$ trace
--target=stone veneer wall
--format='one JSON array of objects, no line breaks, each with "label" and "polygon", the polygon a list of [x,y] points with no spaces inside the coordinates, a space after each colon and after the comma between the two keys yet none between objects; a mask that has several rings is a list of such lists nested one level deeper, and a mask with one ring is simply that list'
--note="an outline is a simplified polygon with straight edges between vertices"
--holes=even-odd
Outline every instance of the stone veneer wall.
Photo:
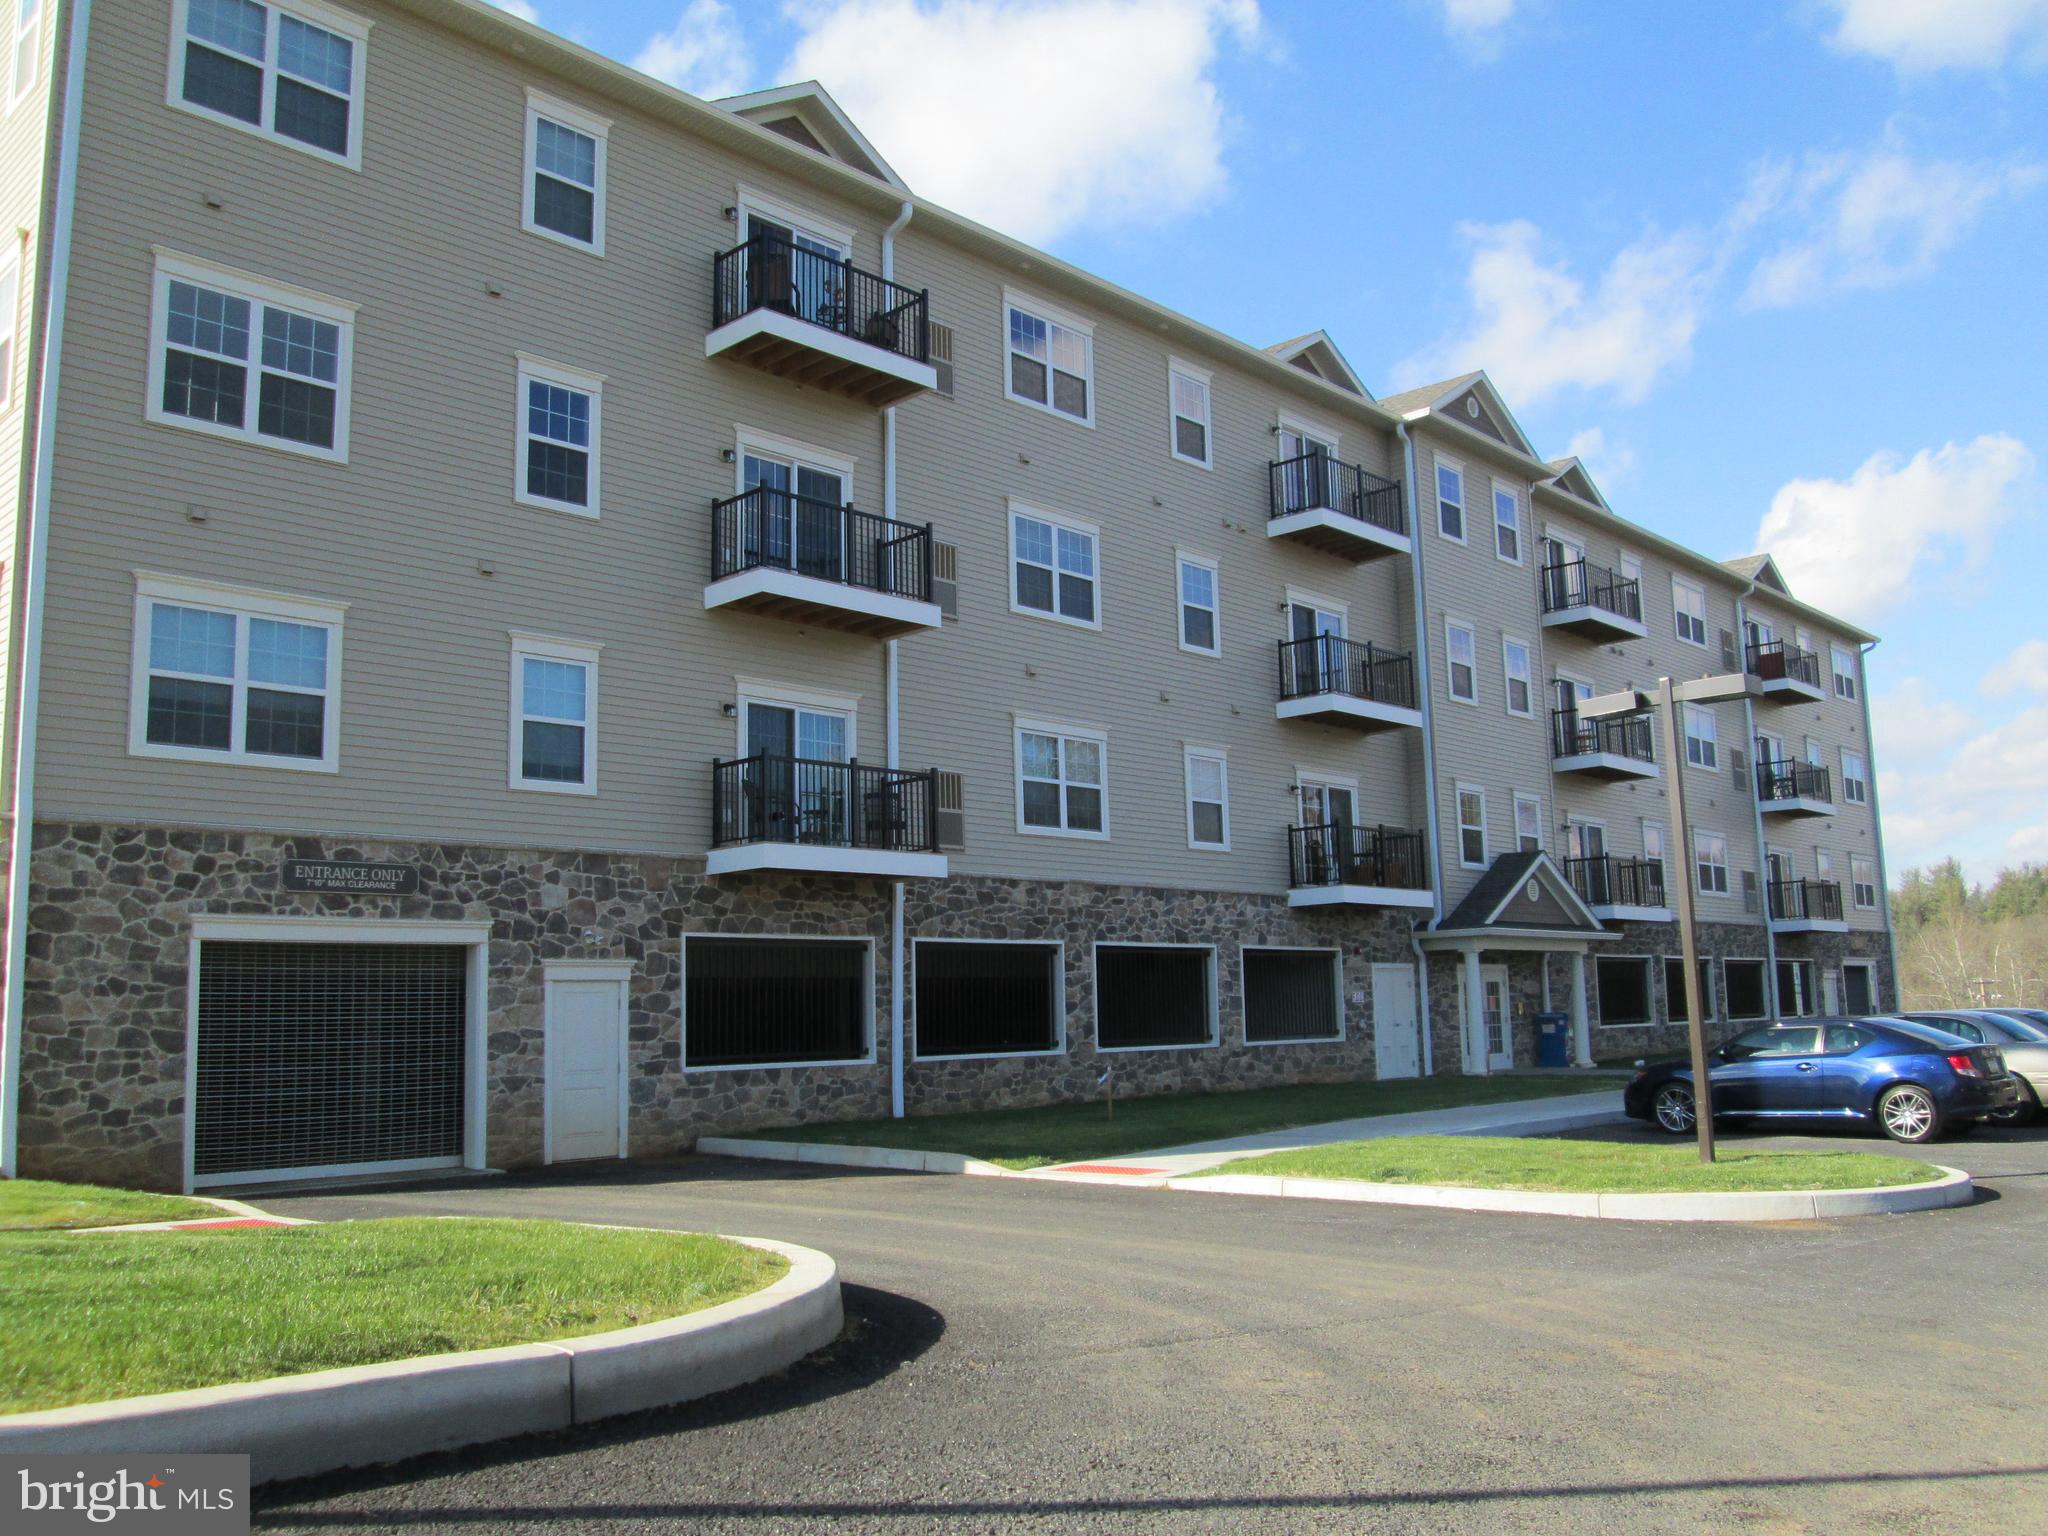
[{"label": "stone veneer wall", "polygon": [[[704,878],[699,860],[96,824],[38,824],[29,904],[19,1152],[24,1174],[173,1188],[182,1180],[190,920],[201,915],[489,921],[486,1152],[493,1167],[529,1165],[541,1159],[543,963],[602,958],[629,960],[628,1137],[635,1156],[687,1150],[699,1136],[795,1122],[885,1115],[888,1111],[888,885],[882,881],[801,875]],[[1096,1094],[1091,949],[1098,939],[1215,943],[1222,1042],[1210,1049],[1115,1054],[1119,1094],[1372,1077],[1371,963],[1410,960],[1408,913],[1289,908],[1279,896],[959,878],[909,888],[906,937],[1054,938],[1066,943],[1067,1049],[1063,1056],[909,1064],[907,1103],[923,1111],[1051,1102]],[[865,936],[874,943],[876,1059],[854,1066],[684,1072],[680,1022],[684,934]],[[1347,1037],[1329,1045],[1245,1046],[1243,1039],[1239,945],[1335,946],[1343,951]],[[404,862],[421,867],[420,892],[402,897],[285,892],[279,880],[286,857]],[[912,995],[906,994],[906,1030],[914,1030]]]},{"label": "stone veneer wall", "polygon": [[[1482,966],[1504,965],[1508,973],[1508,1000],[1512,1066],[1506,1070],[1529,1070],[1537,1065],[1537,1031],[1534,1015],[1543,1009],[1542,987],[1544,954],[1532,951],[1481,951]],[[1437,1074],[1455,1074],[1463,1071],[1462,1030],[1457,1001],[1462,954],[1438,950],[1429,954],[1429,1007],[1435,1070]],[[1563,990],[1553,992],[1553,1008],[1569,1014],[1569,973]]]}]

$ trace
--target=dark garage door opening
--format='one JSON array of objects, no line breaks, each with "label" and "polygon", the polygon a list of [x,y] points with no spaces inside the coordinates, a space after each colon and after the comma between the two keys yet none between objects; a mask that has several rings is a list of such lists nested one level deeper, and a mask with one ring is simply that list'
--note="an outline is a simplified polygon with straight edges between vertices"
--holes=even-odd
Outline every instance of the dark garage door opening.
[{"label": "dark garage door opening", "polygon": [[1060,949],[1053,944],[921,942],[915,947],[915,1054],[924,1058],[1048,1051],[1057,1047]]},{"label": "dark garage door opening", "polygon": [[866,941],[696,937],[685,940],[685,1067],[752,1066],[855,1060],[866,1056],[871,985]]},{"label": "dark garage door opening", "polygon": [[1102,945],[1096,951],[1098,1046],[1102,1048],[1204,1045],[1212,1043],[1212,952],[1206,949]]},{"label": "dark garage door opening", "polygon": [[341,1169],[383,1164],[459,1163],[463,1149],[468,952],[464,946],[203,941],[200,949],[195,1102],[193,1106],[194,1177],[204,1181],[273,1171]]}]

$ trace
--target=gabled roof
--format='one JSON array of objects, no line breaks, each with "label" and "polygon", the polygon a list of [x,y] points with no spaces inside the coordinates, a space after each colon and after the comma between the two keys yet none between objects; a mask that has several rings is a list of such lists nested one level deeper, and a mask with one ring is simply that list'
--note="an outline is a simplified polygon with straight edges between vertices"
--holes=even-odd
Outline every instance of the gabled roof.
[{"label": "gabled roof", "polygon": [[1360,377],[1350,366],[1326,331],[1318,330],[1268,347],[1267,352],[1328,382],[1347,389],[1369,400],[1373,398]]},{"label": "gabled roof", "polygon": [[712,104],[907,193],[909,189],[822,86],[814,80],[719,99]]},{"label": "gabled roof", "polygon": [[1792,595],[1772,556],[1767,553],[1747,555],[1722,562],[1724,567],[1760,586],[1766,587],[1788,597]]},{"label": "gabled roof", "polygon": [[1526,458],[1541,460],[1534,447],[1485,371],[1478,371],[1380,399],[1379,405],[1410,419],[1435,414],[1464,428],[1490,436]]},{"label": "gabled roof", "polygon": [[[1464,898],[1435,925],[1435,933],[1480,933],[1490,930],[1520,933],[1601,934],[1606,932],[1549,855],[1539,850],[1504,854],[1497,858]],[[1532,881],[1539,890],[1533,901],[1527,893]]]},{"label": "gabled roof", "polygon": [[1582,461],[1575,457],[1550,462],[1551,467],[1559,472],[1544,484],[1611,513],[1611,508],[1592,480]]}]

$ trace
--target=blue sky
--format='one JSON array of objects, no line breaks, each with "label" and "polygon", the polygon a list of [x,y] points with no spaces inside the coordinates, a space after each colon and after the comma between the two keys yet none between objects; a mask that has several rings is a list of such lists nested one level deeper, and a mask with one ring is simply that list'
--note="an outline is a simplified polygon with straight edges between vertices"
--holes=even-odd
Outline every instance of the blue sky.
[{"label": "blue sky", "polygon": [[1895,869],[1955,852],[1977,877],[2048,854],[2048,549],[2041,456],[2048,453],[2048,0],[1727,0],[1706,6],[1606,0],[805,0],[513,0],[543,25],[707,95],[817,76],[916,190],[1255,343],[1325,327],[1376,393],[1484,365],[1544,453],[1581,452],[1617,510],[1721,556],[1774,547],[1795,591],[1885,635],[1872,660],[1887,841]]}]

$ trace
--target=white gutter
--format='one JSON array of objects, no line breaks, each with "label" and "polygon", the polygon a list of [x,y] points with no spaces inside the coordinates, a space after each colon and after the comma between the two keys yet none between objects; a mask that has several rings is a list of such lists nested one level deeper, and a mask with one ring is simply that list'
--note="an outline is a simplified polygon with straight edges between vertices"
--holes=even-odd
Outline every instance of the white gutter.
[{"label": "white gutter", "polygon": [[44,335],[24,598],[21,659],[22,681],[16,750],[8,881],[6,984],[4,1022],[0,1022],[0,1177],[16,1177],[21,1047],[25,997],[24,975],[33,841],[34,775],[38,731],[40,680],[57,399],[74,217],[84,68],[92,0],[76,0],[71,11],[50,260],[49,313]]},{"label": "white gutter", "polygon": [[[1423,736],[1426,846],[1431,878],[1431,928],[1443,918],[1442,877],[1433,730],[1433,688],[1428,664],[1426,590],[1422,569],[1423,543],[1416,486],[1416,454],[1406,421],[1396,421],[1395,432],[1403,450],[1405,492],[1411,535],[1411,580],[1415,620],[1415,663]],[[1417,973],[1417,1003],[1421,1035],[1423,1076],[1433,1075],[1433,1033],[1429,1013],[1428,965],[1419,932],[1411,928],[1411,945]]]},{"label": "white gutter", "polygon": [[[1902,1009],[1904,1005],[1900,982],[1896,939],[1889,900],[1888,868],[1880,810],[1868,671],[1864,661],[1878,642],[1871,641],[1859,646],[1859,674],[1857,682],[1863,717],[1869,809],[1872,818],[1879,911],[1885,934],[1894,1008]],[[1850,872],[1852,904],[1854,874],[1852,861]],[[1877,1007],[1882,999],[1872,998],[1873,1007]]]},{"label": "white gutter", "polygon": [[[890,1089],[892,1118],[903,1118],[905,1111],[904,1023],[905,1019],[905,883],[899,879],[892,882],[890,942]],[[886,762],[891,771],[900,767],[899,651],[897,638],[886,641]],[[893,519],[897,512],[896,407],[892,404],[883,411],[883,516]],[[885,281],[893,281],[894,239],[913,217],[914,204],[906,198],[895,220],[884,230],[881,243],[881,275]]]}]

